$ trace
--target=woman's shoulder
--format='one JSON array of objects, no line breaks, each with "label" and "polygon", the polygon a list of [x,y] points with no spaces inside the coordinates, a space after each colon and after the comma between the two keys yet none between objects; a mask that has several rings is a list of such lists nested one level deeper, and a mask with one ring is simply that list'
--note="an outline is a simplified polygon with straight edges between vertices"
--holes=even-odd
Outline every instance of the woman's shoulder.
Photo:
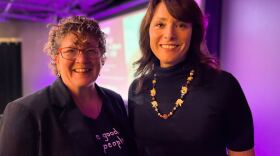
[{"label": "woman's shoulder", "polygon": [[137,90],[139,89],[140,90],[145,90],[147,86],[147,82],[150,81],[151,81],[151,76],[150,76],[146,75],[148,76],[139,77],[134,79],[130,85],[129,88],[129,94],[136,94],[136,92],[141,92]]},{"label": "woman's shoulder", "polygon": [[238,82],[237,78],[231,73],[225,70],[221,70],[217,75],[217,81],[220,82],[224,82],[226,84],[237,84]]},{"label": "woman's shoulder", "polygon": [[137,79],[134,79],[131,83],[129,87],[129,91],[135,90],[136,87],[139,82],[140,82],[140,78],[135,78]]},{"label": "woman's shoulder", "polygon": [[4,111],[4,118],[15,119],[19,117],[22,118],[29,118],[33,116],[34,117],[38,115],[38,113],[42,112],[47,109],[48,104],[45,104],[49,102],[48,97],[48,87],[45,88],[40,90],[33,93],[29,95],[24,96],[8,103]]},{"label": "woman's shoulder", "polygon": [[225,70],[219,69],[221,70],[210,69],[208,69],[203,72],[203,78],[202,78],[204,83],[203,84],[217,87],[225,91],[226,92],[230,92],[230,93],[242,90],[242,89],[238,80],[232,73]]},{"label": "woman's shoulder", "polygon": [[101,92],[102,96],[107,96],[109,98],[113,98],[120,99],[121,98],[122,99],[121,95],[118,93],[117,92],[105,87],[103,87],[96,85],[99,92],[100,94]]},{"label": "woman's shoulder", "polygon": [[26,95],[15,100],[7,104],[7,108],[10,105],[15,105],[12,107],[22,107],[26,109],[36,109],[38,108],[38,104],[42,109],[43,103],[47,103],[49,100],[49,96],[48,91],[49,93],[49,87],[47,87],[35,92],[28,95]]},{"label": "woman's shoulder", "polygon": [[237,82],[237,80],[233,74],[225,70],[221,69],[216,69],[211,67],[203,66],[198,70],[198,74],[202,77],[201,78],[205,80],[206,78],[209,81],[216,81],[221,83],[224,82],[226,83],[231,82]]},{"label": "woman's shoulder", "polygon": [[112,102],[110,103],[114,105],[111,106],[116,106],[116,107],[124,105],[124,102],[122,96],[118,93],[110,89],[96,85],[97,90],[102,97]]},{"label": "woman's shoulder", "polygon": [[112,112],[116,112],[116,111],[124,115],[125,116],[127,115],[125,105],[123,99],[120,94],[110,89],[96,85],[97,90],[102,98],[106,101],[105,104],[106,104],[106,108],[112,113]]}]

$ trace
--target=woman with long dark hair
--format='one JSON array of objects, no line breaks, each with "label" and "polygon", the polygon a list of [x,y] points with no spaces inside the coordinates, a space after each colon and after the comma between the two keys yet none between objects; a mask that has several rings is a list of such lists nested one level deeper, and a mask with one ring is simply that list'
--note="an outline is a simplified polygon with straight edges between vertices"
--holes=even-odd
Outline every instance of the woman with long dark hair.
[{"label": "woman with long dark hair", "polygon": [[128,104],[130,121],[133,127],[134,132],[140,156],[160,156],[175,155],[200,156],[204,155],[223,156],[228,154],[231,156],[254,156],[254,148],[253,122],[251,112],[242,90],[237,80],[229,73],[220,69],[215,58],[210,55],[205,44],[205,19],[202,12],[197,4],[194,0],[150,0],[147,12],[142,22],[140,30],[140,45],[142,56],[136,63],[138,67],[136,74],[138,77],[131,85],[129,91],[129,99]]}]

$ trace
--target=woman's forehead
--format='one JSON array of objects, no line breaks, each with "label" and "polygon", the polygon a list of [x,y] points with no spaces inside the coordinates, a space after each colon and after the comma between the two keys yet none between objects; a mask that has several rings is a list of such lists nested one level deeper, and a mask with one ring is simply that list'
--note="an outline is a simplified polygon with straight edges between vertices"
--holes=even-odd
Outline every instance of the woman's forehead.
[{"label": "woman's forehead", "polygon": [[88,35],[79,34],[71,33],[67,33],[69,34],[65,35],[63,39],[61,40],[66,41],[78,46],[85,46],[96,45],[98,43],[96,38],[92,36]]}]

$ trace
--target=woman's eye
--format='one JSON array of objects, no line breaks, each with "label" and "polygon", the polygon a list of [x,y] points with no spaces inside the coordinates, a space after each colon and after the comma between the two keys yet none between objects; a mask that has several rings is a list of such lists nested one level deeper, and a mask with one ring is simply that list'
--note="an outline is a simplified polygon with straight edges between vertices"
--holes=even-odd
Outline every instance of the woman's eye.
[{"label": "woman's eye", "polygon": [[98,49],[90,49],[86,50],[88,53],[97,53],[98,51]]},{"label": "woman's eye", "polygon": [[91,54],[95,54],[97,52],[94,50],[87,50],[86,53]]},{"label": "woman's eye", "polygon": [[73,48],[69,49],[68,49],[64,52],[67,53],[75,53],[77,50]]},{"label": "woman's eye", "polygon": [[160,28],[164,27],[164,24],[163,23],[158,23],[154,25],[158,28]]},{"label": "woman's eye", "polygon": [[179,24],[179,27],[184,28],[186,27],[186,24]]},{"label": "woman's eye", "polygon": [[178,24],[179,29],[180,28],[186,28],[190,27],[190,24],[188,23],[182,23],[184,22]]},{"label": "woman's eye", "polygon": [[187,24],[183,23],[179,23],[177,26],[180,28],[186,28],[187,26]]},{"label": "woman's eye", "polygon": [[99,53],[98,49],[89,49],[85,51],[87,52],[86,53],[89,55],[99,55]]}]

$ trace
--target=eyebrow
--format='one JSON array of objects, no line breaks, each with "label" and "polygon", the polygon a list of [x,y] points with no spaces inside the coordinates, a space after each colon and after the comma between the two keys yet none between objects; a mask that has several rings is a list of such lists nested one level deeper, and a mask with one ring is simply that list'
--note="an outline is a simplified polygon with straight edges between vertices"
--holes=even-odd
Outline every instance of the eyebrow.
[{"label": "eyebrow", "polygon": [[[161,17],[156,17],[155,20],[162,21],[167,21],[168,19],[169,18]],[[175,18],[174,17],[175,20],[174,21],[175,23],[180,22],[187,23],[189,22],[186,22],[179,20]]]},{"label": "eyebrow", "polygon": [[159,20],[167,21],[166,20],[168,19],[164,17],[157,17],[154,19]]}]

